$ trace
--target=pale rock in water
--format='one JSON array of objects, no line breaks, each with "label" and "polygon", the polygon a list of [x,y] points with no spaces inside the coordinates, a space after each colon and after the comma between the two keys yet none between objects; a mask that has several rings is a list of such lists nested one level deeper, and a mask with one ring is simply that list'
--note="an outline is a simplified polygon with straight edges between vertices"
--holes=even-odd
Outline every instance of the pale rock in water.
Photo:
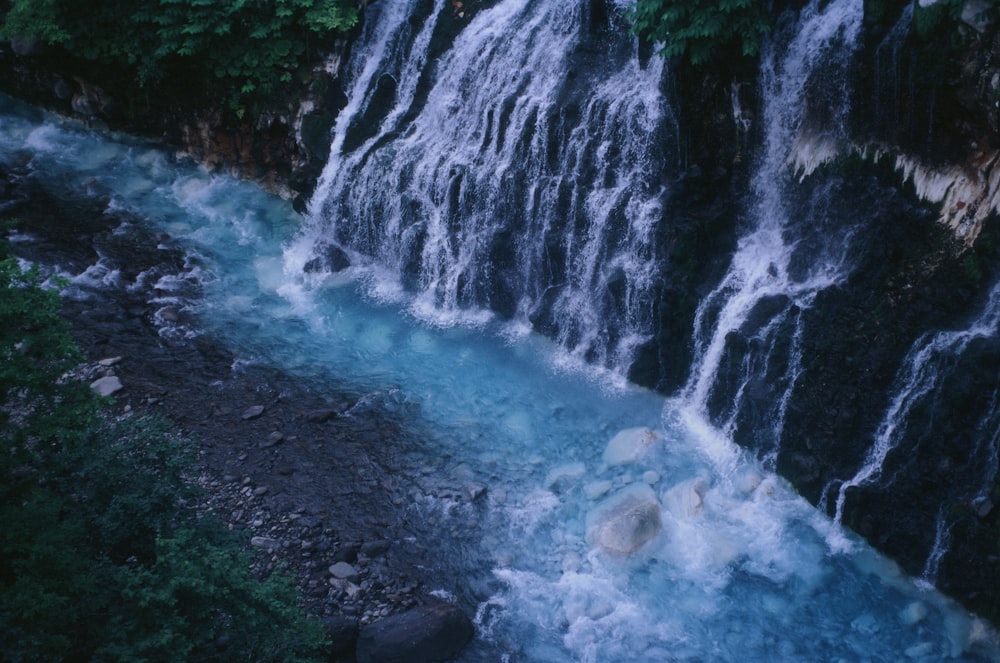
[{"label": "pale rock in water", "polygon": [[609,552],[620,554],[631,554],[660,533],[662,526],[659,503],[654,492],[648,485],[640,483],[631,485],[607,498],[587,514],[586,523],[587,541]]},{"label": "pale rock in water", "polygon": [[915,601],[907,605],[899,614],[900,621],[907,626],[912,626],[917,624],[924,620],[929,612],[927,607],[923,602]]},{"label": "pale rock in water", "polygon": [[651,449],[653,445],[661,439],[658,433],[647,427],[639,427],[622,430],[611,439],[606,448],[603,455],[604,462],[610,467],[634,462]]},{"label": "pale rock in water", "polygon": [[545,483],[546,488],[551,489],[554,487],[565,487],[565,484],[577,482],[586,474],[586,466],[581,462],[573,462],[558,466],[548,472]]},{"label": "pale rock in water", "polygon": [[670,488],[664,496],[664,505],[667,510],[676,517],[684,519],[692,518],[701,514],[703,510],[703,499],[708,487],[706,479],[702,477],[697,477],[678,484]]},{"label": "pale rock in water", "polygon": [[587,498],[591,500],[595,500],[607,494],[613,487],[613,482],[606,480],[602,480],[600,481],[591,482],[584,485],[584,493]]}]

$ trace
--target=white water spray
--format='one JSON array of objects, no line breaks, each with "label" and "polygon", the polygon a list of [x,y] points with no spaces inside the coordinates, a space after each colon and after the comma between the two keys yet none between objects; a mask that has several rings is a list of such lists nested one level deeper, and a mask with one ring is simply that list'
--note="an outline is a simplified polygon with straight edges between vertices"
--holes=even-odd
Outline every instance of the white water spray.
[{"label": "white water spray", "polygon": [[[377,36],[355,56],[367,65],[354,75],[353,101],[338,121],[330,160],[312,201],[310,225],[286,252],[286,270],[295,275],[332,245],[350,253],[355,273],[373,280],[371,294],[412,291],[411,312],[436,325],[485,322],[495,311],[527,328],[544,328],[573,356],[624,375],[638,345],[650,339],[653,327],[650,291],[656,279],[655,227],[662,215],[660,173],[667,157],[662,146],[674,120],[659,90],[664,64],[658,57],[643,65],[637,55],[609,42],[587,41],[588,8],[577,3],[547,3],[507,0],[474,15],[432,69],[434,77],[421,87],[415,84],[425,67],[435,22],[452,20],[439,4],[428,18],[415,16],[420,3],[398,3],[373,29]],[[362,146],[345,152],[343,148],[362,117],[385,115]],[[371,89],[389,76],[396,84],[391,109],[375,108]],[[403,34],[411,23],[422,25],[408,42]],[[608,30],[626,30],[614,16]]]}]

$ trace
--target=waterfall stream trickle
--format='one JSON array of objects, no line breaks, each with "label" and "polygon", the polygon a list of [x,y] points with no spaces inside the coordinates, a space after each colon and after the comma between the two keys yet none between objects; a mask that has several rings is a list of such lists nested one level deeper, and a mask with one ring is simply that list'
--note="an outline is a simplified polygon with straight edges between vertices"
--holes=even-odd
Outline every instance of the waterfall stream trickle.
[{"label": "waterfall stream trickle", "polygon": [[[741,239],[723,281],[702,301],[695,316],[695,352],[689,379],[680,400],[732,434],[740,408],[745,405],[745,392],[765,383],[775,391],[769,418],[773,426],[766,441],[758,444],[764,455],[773,457],[780,439],[785,407],[798,374],[802,328],[801,311],[810,306],[815,293],[836,283],[845,276],[850,234],[840,233],[822,241],[822,248],[814,251],[808,268],[797,267],[794,258],[798,246],[819,223],[814,219],[796,218],[785,196],[791,181],[790,162],[794,161],[793,147],[803,136],[823,131],[834,140],[844,131],[842,125],[849,106],[849,92],[842,87],[846,77],[828,74],[849,64],[861,25],[861,1],[840,0],[826,4],[813,2],[803,10],[790,40],[774,39],[763,59],[762,78],[765,129],[763,150],[753,181],[754,203],[748,215],[748,231]],[[720,368],[727,353],[733,353],[731,338],[736,334],[762,351],[744,353],[739,384],[722,395],[723,406],[712,411],[710,400],[723,373]],[[816,126],[815,111],[807,106],[807,86],[814,86],[821,72],[828,89],[811,93],[827,102],[827,116]],[[784,345],[784,367],[771,365],[776,344]]]},{"label": "waterfall stream trickle", "polygon": [[[873,442],[862,464],[855,475],[841,483],[838,490],[834,518],[839,523],[843,520],[845,504],[851,489],[875,481],[881,474],[888,455],[896,448],[906,431],[911,411],[918,405],[934,395],[967,347],[977,339],[996,337],[1000,332],[1000,283],[996,283],[979,315],[965,329],[943,331],[920,338],[907,355],[894,386],[894,395],[883,420],[875,433]],[[983,442],[976,448],[974,456],[980,459],[982,478],[973,484],[978,494],[968,495],[969,502],[989,492],[996,474],[996,447],[991,443],[989,432],[998,415],[994,408],[986,412],[979,427],[984,428]],[[936,538],[932,558],[939,546]],[[948,526],[939,522],[938,531]]]}]

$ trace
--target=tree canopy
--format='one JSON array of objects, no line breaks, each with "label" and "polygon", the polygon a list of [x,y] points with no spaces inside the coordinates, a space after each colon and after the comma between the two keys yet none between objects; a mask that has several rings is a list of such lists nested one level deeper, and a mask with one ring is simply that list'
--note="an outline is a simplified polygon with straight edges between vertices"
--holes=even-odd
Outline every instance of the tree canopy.
[{"label": "tree canopy", "polygon": [[280,85],[291,81],[311,42],[354,26],[359,15],[352,0],[111,0],[99,3],[82,3],[72,0],[12,0],[0,31],[0,35],[29,37],[64,48],[70,56],[131,69],[141,86],[155,85],[167,79],[195,83],[222,93],[234,108],[259,95],[273,93]]}]

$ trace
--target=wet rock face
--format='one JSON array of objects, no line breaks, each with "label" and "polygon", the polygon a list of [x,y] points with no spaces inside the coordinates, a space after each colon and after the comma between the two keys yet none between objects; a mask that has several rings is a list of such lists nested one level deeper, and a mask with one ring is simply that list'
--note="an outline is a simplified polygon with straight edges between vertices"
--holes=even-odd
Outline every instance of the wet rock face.
[{"label": "wet rock face", "polygon": [[[854,131],[859,138],[894,147],[903,152],[923,157],[934,163],[965,163],[984,151],[1000,147],[1000,108],[996,104],[1000,90],[1000,68],[996,57],[1000,49],[1000,24],[995,19],[995,13],[977,11],[986,4],[976,0],[962,3],[962,13],[958,20],[944,17],[930,30],[916,30],[916,25],[927,20],[914,21],[910,1],[892,0],[881,4],[885,10],[878,15],[868,12],[864,45],[856,83]],[[920,7],[936,4],[919,2]]]},{"label": "wet rock face", "polygon": [[[0,45],[0,91],[83,121],[97,130],[115,129],[164,141],[210,168],[259,182],[264,187],[288,199],[310,194],[329,154],[330,129],[346,100],[340,88],[336,66],[316,68],[292,95],[286,94],[265,104],[268,110],[256,114],[239,113],[218,106],[219,100],[209,93],[194,88],[166,89],[161,86],[138,89],[132,72],[68,56],[57,48],[39,48],[37,43],[19,39],[13,47]],[[343,39],[332,46],[331,62],[340,62],[348,44]]]}]

